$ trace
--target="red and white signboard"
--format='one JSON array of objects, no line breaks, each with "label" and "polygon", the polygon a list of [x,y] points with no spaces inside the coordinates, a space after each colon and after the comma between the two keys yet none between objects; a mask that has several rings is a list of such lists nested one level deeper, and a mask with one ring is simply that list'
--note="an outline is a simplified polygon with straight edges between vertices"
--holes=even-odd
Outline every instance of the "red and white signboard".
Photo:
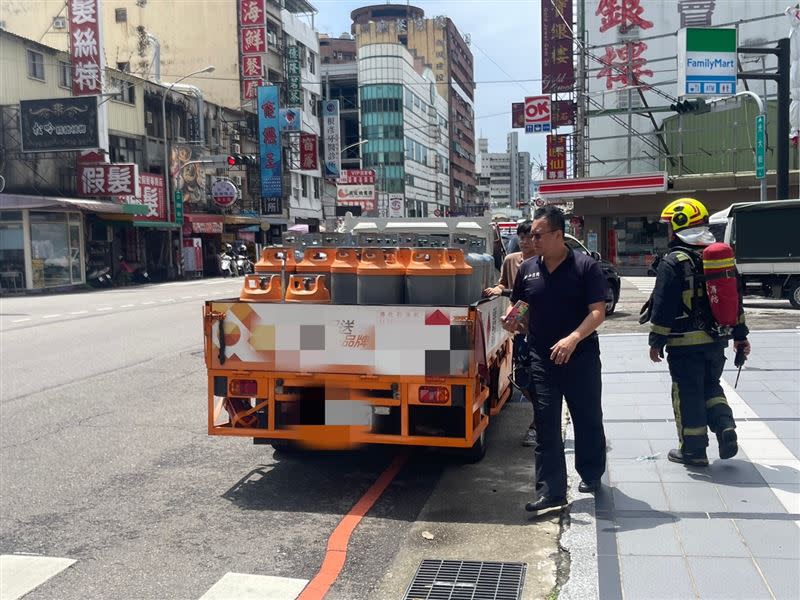
[{"label": "red and white signboard", "polygon": [[317,137],[315,134],[307,133],[301,133],[299,142],[300,146],[300,170],[318,170],[318,146]]},{"label": "red and white signboard", "polygon": [[362,210],[366,212],[376,211],[375,185],[337,185],[337,205],[344,206],[361,206]]},{"label": "red and white signboard", "polygon": [[261,78],[263,74],[263,57],[260,55],[246,55],[242,57],[242,78]]},{"label": "red and white signboard", "polygon": [[125,198],[125,202],[132,204],[146,205],[148,209],[147,215],[137,217],[137,220],[150,221],[166,221],[165,196],[165,190],[164,179],[162,175],[144,173],[139,176],[140,188],[140,194],[137,196],[129,196]]},{"label": "red and white signboard", "polygon": [[525,129],[526,133],[549,133],[551,129],[551,101],[549,96],[532,96],[525,98]]},{"label": "red and white signboard", "polygon": [[257,93],[258,87],[263,86],[263,79],[248,79],[243,81],[242,92],[244,100],[251,100],[257,98]]},{"label": "red and white signboard", "polygon": [[375,170],[354,170],[343,170],[340,177],[337,181],[339,184],[350,185],[366,184],[371,185],[375,185]]},{"label": "red and white signboard", "polygon": [[140,196],[138,164],[87,163],[78,165],[78,193],[83,196]]},{"label": "red and white signboard", "polygon": [[550,180],[555,179],[566,179],[567,165],[567,138],[563,135],[547,135],[547,160],[546,179]]},{"label": "red and white signboard", "polygon": [[404,196],[401,194],[389,194],[388,201],[388,216],[391,218],[400,218],[404,217]]},{"label": "red and white signboard", "polygon": [[72,72],[72,94],[75,96],[100,94],[103,90],[102,84],[104,63],[101,36],[100,0],[69,0],[69,23],[70,53]]},{"label": "red and white signboard", "polygon": [[241,32],[241,50],[243,55],[254,54],[262,54],[266,52],[266,27],[242,27]]},{"label": "red and white signboard", "polygon": [[240,24],[246,26],[265,25],[266,21],[265,0],[241,0],[240,9]]},{"label": "red and white signboard", "polygon": [[213,182],[211,189],[212,199],[216,205],[223,208],[227,208],[233,205],[237,201],[238,191],[235,184],[228,179],[219,179]]},{"label": "red and white signboard", "polygon": [[238,0],[238,19],[240,44],[239,51],[239,63],[241,67],[241,95],[243,103],[254,100],[257,96],[257,88],[263,85],[265,55],[267,51],[266,0]]},{"label": "red and white signboard", "polygon": [[576,179],[557,181],[544,181],[539,184],[539,195],[544,199],[594,197],[630,194],[663,192],[667,190],[668,184],[667,172],[660,172],[613,177],[608,177]]}]

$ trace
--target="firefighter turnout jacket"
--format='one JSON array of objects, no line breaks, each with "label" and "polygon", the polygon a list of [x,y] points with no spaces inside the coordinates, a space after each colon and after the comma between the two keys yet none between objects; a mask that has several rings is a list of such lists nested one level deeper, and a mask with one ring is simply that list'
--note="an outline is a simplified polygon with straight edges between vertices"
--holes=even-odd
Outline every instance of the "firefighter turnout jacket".
[{"label": "firefighter turnout jacket", "polygon": [[702,255],[699,248],[683,245],[678,239],[670,243],[670,252],[658,263],[656,283],[651,300],[649,345],[660,350],[666,346],[670,351],[724,341],[732,337],[736,341],[745,340],[749,332],[745,323],[741,292],[738,299],[739,308],[737,324],[731,328],[722,328],[717,325],[711,312],[703,274]]}]

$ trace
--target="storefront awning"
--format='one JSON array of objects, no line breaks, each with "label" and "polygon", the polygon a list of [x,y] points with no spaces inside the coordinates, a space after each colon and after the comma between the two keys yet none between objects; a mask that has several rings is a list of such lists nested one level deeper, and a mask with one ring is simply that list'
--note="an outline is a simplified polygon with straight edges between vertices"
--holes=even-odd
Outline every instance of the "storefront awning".
[{"label": "storefront awning", "polygon": [[131,204],[97,200],[69,198],[49,196],[40,196],[17,194],[0,194],[0,209],[20,210],[25,209],[71,209],[97,213],[103,215],[128,216],[132,217],[147,214],[148,207],[144,205]]},{"label": "storefront awning", "polygon": [[224,215],[224,223],[227,225],[259,225],[263,222],[266,222],[266,219],[261,218],[252,216],[232,215]]},{"label": "storefront awning", "polygon": [[182,226],[180,224],[172,222],[156,221],[134,221],[133,224],[136,227],[148,228],[161,229],[178,229]]},{"label": "storefront awning", "polygon": [[223,231],[223,215],[201,214],[184,214],[184,221],[192,228],[192,233],[203,234],[221,234]]}]

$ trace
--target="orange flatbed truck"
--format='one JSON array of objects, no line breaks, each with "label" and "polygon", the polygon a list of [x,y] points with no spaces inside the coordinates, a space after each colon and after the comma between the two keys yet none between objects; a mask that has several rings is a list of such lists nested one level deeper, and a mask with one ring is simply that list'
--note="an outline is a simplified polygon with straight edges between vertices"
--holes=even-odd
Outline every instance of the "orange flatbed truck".
[{"label": "orange flatbed truck", "polygon": [[512,356],[511,338],[500,324],[508,306],[508,299],[499,297],[464,306],[435,306],[401,305],[391,306],[245,302],[235,299],[206,301],[204,308],[204,348],[208,379],[208,431],[210,435],[250,437],[257,443],[285,449],[297,446],[324,449],[341,449],[363,444],[387,444],[460,449],[468,460],[480,460],[486,451],[486,428],[511,395],[510,377]]}]

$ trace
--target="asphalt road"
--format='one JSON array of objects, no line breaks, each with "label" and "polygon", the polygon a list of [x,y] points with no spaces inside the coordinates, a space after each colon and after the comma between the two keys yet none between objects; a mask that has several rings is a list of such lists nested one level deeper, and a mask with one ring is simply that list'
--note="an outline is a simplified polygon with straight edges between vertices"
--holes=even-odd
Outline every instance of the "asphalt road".
[{"label": "asphalt road", "polygon": [[[243,438],[208,437],[206,430],[206,379],[202,353],[202,300],[236,295],[240,281],[206,280],[62,295],[0,298],[0,555],[27,554],[72,559],[75,563],[26,595],[26,599],[114,598],[125,599],[200,598],[227,574],[236,573],[310,580],[321,566],[330,533],[397,454],[391,447],[322,455],[282,455]],[[531,451],[518,445],[531,414],[528,405],[510,404],[490,430],[490,452],[479,465],[465,465],[441,453],[413,452],[401,472],[356,529],[342,573],[326,598],[400,598],[423,557],[528,562],[524,599],[546,598],[556,581],[558,515],[530,520],[521,508],[530,497]]]}]

